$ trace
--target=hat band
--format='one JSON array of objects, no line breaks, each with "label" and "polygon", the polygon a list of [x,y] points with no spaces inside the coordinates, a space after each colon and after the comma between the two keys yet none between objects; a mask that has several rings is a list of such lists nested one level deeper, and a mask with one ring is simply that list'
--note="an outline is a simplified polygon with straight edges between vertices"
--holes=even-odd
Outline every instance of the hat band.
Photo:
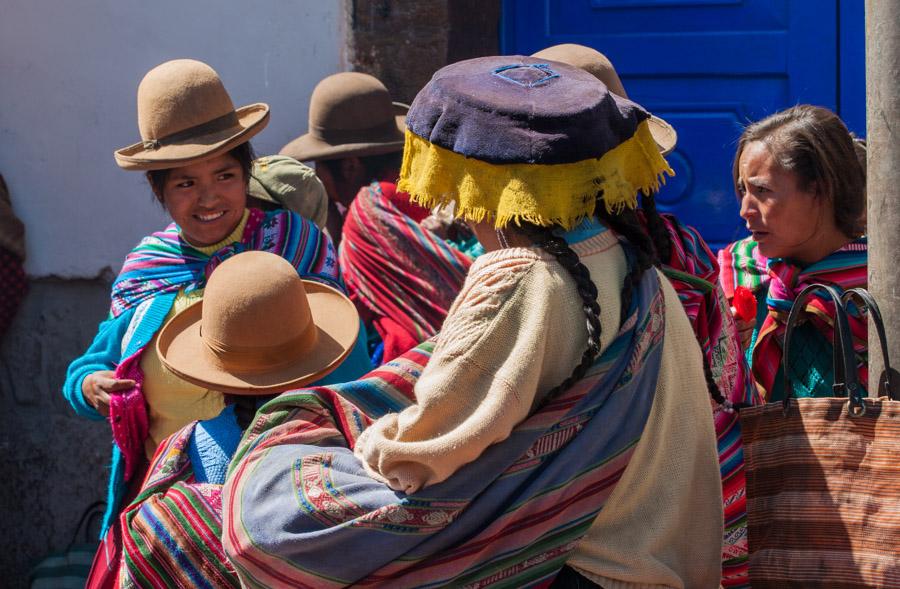
[{"label": "hat band", "polygon": [[232,111],[221,116],[199,125],[194,126],[158,139],[147,139],[143,141],[143,149],[154,150],[167,145],[181,143],[187,140],[228,130],[238,125],[239,123],[236,111]]},{"label": "hat band", "polygon": [[401,139],[396,121],[393,116],[391,118],[376,125],[371,127],[352,129],[331,129],[310,123],[310,134],[319,139],[329,144],[362,143],[374,140],[382,140],[389,134],[394,133],[398,135],[398,141]]},{"label": "hat band", "polygon": [[201,324],[200,331],[200,337],[210,355],[210,360],[219,368],[225,371],[233,371],[247,373],[262,373],[272,370],[277,370],[297,362],[303,354],[311,350],[318,341],[318,330],[314,323],[310,322],[308,327],[296,337],[276,345],[270,346],[242,346],[226,344],[203,334]]}]

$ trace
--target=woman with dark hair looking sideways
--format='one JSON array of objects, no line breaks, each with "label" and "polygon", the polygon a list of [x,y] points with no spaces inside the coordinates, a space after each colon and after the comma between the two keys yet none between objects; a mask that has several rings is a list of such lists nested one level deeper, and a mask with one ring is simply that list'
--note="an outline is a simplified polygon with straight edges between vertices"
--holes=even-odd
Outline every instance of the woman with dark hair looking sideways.
[{"label": "woman with dark hair looking sideways", "polygon": [[[768,401],[783,399],[781,368],[782,345],[787,317],[796,296],[811,283],[825,283],[843,290],[867,285],[867,241],[865,237],[865,171],[857,154],[860,146],[838,116],[826,108],[801,104],[749,125],[740,138],[733,168],[734,184],[741,202],[741,214],[751,235],[719,251],[721,284],[738,315],[743,288],[754,293],[757,311],[737,318],[751,362],[752,375],[761,397]],[[796,396],[811,396],[820,382],[832,382],[832,346],[833,307],[831,303],[814,296],[806,306],[813,320],[798,327],[788,366],[808,369],[805,373],[791,374]],[[850,317],[860,379],[867,384],[867,319]]]}]

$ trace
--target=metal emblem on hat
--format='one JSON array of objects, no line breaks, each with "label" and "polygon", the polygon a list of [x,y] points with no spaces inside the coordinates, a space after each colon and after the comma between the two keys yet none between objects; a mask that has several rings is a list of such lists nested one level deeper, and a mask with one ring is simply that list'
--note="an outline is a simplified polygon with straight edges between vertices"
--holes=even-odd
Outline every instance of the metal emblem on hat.
[{"label": "metal emblem on hat", "polygon": [[548,64],[512,64],[495,68],[492,73],[496,76],[507,81],[521,86],[530,88],[544,84],[560,76],[557,72],[552,69]]}]

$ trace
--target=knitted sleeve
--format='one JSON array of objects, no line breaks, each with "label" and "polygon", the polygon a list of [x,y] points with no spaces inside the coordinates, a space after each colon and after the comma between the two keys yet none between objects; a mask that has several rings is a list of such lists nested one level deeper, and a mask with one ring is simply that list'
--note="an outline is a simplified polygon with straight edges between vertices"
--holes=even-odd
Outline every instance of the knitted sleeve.
[{"label": "knitted sleeve", "polygon": [[414,389],[418,403],[399,413],[383,416],[364,432],[355,451],[372,475],[387,482],[392,488],[410,493],[446,479],[462,466],[478,458],[487,447],[508,437],[513,428],[528,416],[540,397],[572,373],[588,340],[578,295],[573,281],[559,264],[530,249],[513,248],[489,254],[474,264],[461,293],[449,311],[432,357]]},{"label": "knitted sleeve", "polygon": [[82,382],[87,375],[93,372],[104,370],[114,370],[121,358],[121,342],[131,322],[135,309],[130,309],[118,317],[105,320],[98,326],[98,332],[87,351],[80,357],[72,361],[67,370],[67,374],[63,386],[63,394],[77,414],[97,421],[105,419],[99,412],[84,399],[82,392]]}]

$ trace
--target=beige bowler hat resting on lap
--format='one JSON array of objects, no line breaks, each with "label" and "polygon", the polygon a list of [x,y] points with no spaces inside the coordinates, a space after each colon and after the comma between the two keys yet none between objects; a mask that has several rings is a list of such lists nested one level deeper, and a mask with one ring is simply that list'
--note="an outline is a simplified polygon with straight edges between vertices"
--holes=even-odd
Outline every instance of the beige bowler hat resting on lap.
[{"label": "beige bowler hat resting on lap", "polygon": [[260,395],[298,388],[321,378],[335,369],[351,350],[358,336],[359,318],[353,303],[339,291],[319,283],[301,279],[292,265],[280,256],[267,252],[249,251],[231,257],[216,268],[209,279],[202,300],[178,313],[164,325],[156,342],[160,359],[167,368],[185,380],[212,390],[239,395]]},{"label": "beige bowler hat resting on lap", "polygon": [[387,88],[377,79],[370,75],[356,72],[343,72],[324,78],[315,88],[310,99],[308,132],[290,142],[279,153],[301,161],[337,159],[343,157],[378,155],[402,150],[404,145],[405,116],[409,106],[392,101]]},{"label": "beige bowler hat resting on lap", "polygon": [[236,109],[218,74],[207,64],[191,59],[178,59],[161,64],[147,73],[139,85],[137,99],[138,125],[142,141],[115,151],[115,159],[120,167],[130,170],[155,170],[183,166],[220,155],[247,141],[265,127],[269,118],[269,106],[263,103],[256,103]]},{"label": "beige bowler hat resting on lap", "polygon": [[[590,73],[604,83],[609,91],[624,98],[629,98],[623,85],[611,62],[606,56],[592,48],[576,44],[560,44],[541,50],[531,56],[559,62],[580,68]],[[677,133],[671,125],[661,118],[651,114],[648,124],[652,135],[661,153],[665,156],[673,150],[677,142]]]}]

